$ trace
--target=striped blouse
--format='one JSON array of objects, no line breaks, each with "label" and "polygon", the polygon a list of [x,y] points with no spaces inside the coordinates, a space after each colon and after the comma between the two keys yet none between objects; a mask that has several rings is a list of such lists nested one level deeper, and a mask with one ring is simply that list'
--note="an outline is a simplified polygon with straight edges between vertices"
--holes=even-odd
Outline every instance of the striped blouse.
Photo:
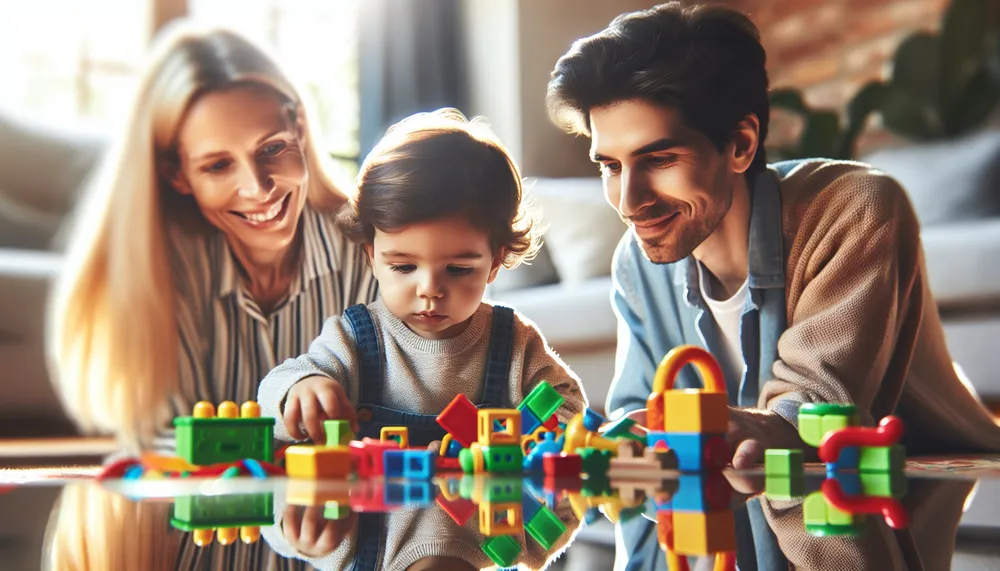
[{"label": "striped blouse", "polygon": [[[368,304],[376,298],[377,286],[362,247],[349,241],[334,225],[335,215],[318,212],[306,206],[299,226],[302,233],[302,268],[292,283],[288,295],[268,314],[263,313],[248,293],[239,268],[221,232],[196,238],[178,233],[173,235],[175,280],[178,292],[177,315],[180,347],[179,392],[173,403],[175,416],[190,416],[193,405],[201,399],[216,403],[229,400],[239,403],[256,399],[258,384],[275,365],[306,352],[311,341],[318,336],[326,319],[357,303]],[[166,430],[155,440],[155,449],[174,449],[172,430]]]}]

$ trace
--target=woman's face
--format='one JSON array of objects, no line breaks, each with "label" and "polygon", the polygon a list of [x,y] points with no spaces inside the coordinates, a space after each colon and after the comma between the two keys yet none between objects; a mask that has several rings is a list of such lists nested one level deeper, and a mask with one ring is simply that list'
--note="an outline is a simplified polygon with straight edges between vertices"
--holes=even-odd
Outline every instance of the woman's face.
[{"label": "woman's face", "polygon": [[179,170],[173,178],[176,189],[183,194],[192,195],[206,220],[224,233],[231,247],[239,254],[252,259],[270,259],[285,252],[294,238],[306,198],[307,169],[303,147],[305,130],[302,122],[293,120],[290,110],[272,90],[262,87],[240,87],[224,91],[210,92],[196,99],[189,109],[178,131]]}]

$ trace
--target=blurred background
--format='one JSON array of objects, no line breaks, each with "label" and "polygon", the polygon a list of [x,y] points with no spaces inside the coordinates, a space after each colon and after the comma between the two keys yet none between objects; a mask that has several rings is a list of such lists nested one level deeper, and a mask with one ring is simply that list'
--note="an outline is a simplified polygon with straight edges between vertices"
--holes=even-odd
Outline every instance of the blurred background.
[{"label": "blurred background", "polygon": [[[511,304],[537,322],[552,344],[582,377],[593,407],[601,411],[613,370],[616,326],[609,302],[611,255],[624,227],[604,201],[596,168],[587,160],[588,141],[567,136],[548,122],[544,105],[545,86],[556,59],[578,38],[599,31],[618,13],[654,6],[651,0],[21,0],[0,0],[0,297],[0,438],[72,434],[49,383],[41,345],[48,284],[60,268],[61,230],[90,171],[120,126],[150,40],[174,18],[191,17],[228,26],[271,46],[288,74],[303,86],[317,108],[323,144],[338,163],[338,175],[349,184],[360,161],[389,124],[413,112],[454,105],[470,116],[484,115],[519,162],[549,228],[544,251],[533,264],[503,274],[490,291],[492,298]],[[996,0],[732,0],[724,3],[749,15],[759,28],[767,54],[774,110],[768,147],[771,159],[816,156],[867,161],[901,180],[910,195],[921,221],[931,287],[941,309],[951,351],[980,395],[994,410],[1000,401],[1000,350],[1000,208],[1000,2]]]}]

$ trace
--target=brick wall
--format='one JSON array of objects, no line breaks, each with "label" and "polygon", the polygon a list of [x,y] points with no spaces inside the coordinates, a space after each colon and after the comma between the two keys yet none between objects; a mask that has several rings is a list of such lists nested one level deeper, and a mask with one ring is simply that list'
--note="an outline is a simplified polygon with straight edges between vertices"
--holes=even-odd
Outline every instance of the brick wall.
[{"label": "brick wall", "polygon": [[[919,30],[936,31],[949,0],[729,0],[726,4],[749,15],[760,30],[763,44],[768,54],[768,71],[772,88],[795,87],[803,90],[806,101],[810,106],[831,108],[841,111],[861,86],[870,80],[886,78],[894,51],[900,42],[909,34]],[[859,143],[861,152],[872,148],[898,143],[892,136],[873,128]],[[796,127],[778,112],[772,124],[774,142],[796,135]]]}]

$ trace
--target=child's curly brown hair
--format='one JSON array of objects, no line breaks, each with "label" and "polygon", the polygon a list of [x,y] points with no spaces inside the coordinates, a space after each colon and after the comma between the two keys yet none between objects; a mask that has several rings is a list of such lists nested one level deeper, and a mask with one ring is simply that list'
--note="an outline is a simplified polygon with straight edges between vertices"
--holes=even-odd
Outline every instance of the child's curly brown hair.
[{"label": "child's curly brown hair", "polygon": [[376,228],[386,232],[396,231],[414,223],[457,216],[465,217],[476,227],[488,233],[492,250],[508,270],[535,256],[541,244],[536,215],[524,197],[519,169],[507,150],[489,128],[475,120],[470,121],[458,110],[448,108],[413,115],[392,126],[366,158],[357,177],[357,187],[349,208],[338,217],[337,224],[346,236],[357,243],[372,244]]}]

